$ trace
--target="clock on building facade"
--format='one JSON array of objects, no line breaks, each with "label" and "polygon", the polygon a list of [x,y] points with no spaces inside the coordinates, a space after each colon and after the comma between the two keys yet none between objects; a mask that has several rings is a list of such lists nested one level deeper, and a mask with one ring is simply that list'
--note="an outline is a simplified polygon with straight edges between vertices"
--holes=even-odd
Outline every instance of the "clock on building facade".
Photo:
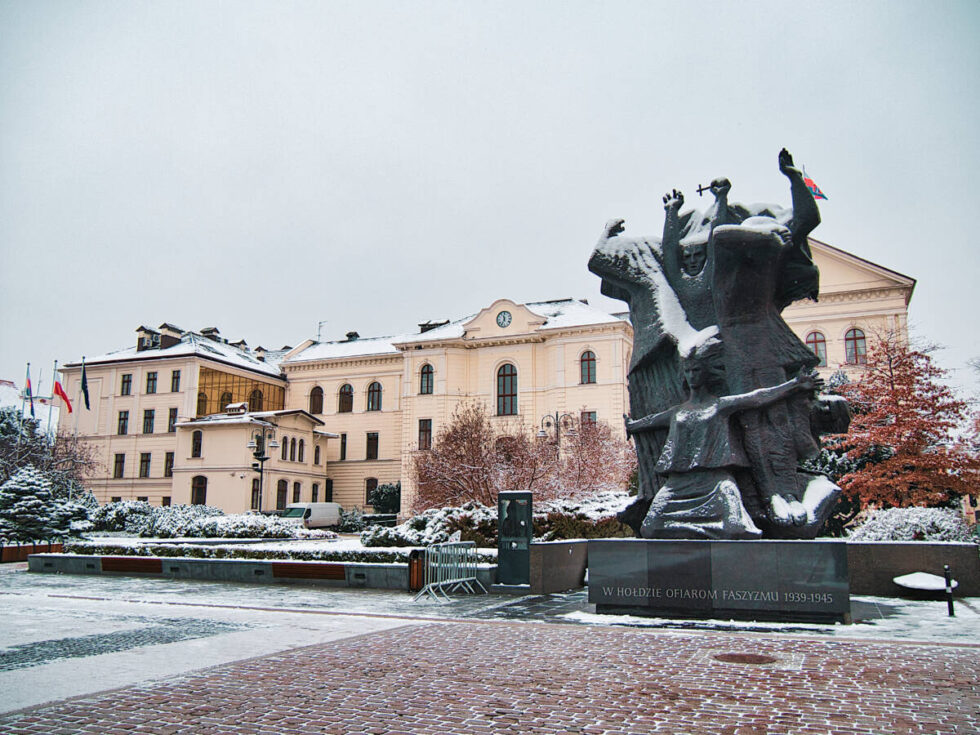
[{"label": "clock on building facade", "polygon": [[500,328],[505,328],[510,325],[512,320],[512,316],[510,312],[505,310],[498,313],[496,318],[496,322]]}]

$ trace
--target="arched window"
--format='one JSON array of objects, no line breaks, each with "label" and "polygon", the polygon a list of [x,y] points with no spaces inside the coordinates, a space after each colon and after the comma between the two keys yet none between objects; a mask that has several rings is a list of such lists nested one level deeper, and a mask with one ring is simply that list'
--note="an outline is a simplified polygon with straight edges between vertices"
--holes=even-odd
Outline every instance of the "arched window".
[{"label": "arched window", "polygon": [[195,430],[192,435],[192,442],[191,457],[198,458],[202,457],[203,437],[203,432],[200,430]]},{"label": "arched window", "polygon": [[197,406],[197,416],[202,416],[206,415],[207,411],[207,395],[203,392],[198,393]]},{"label": "arched window", "polygon": [[248,403],[250,411],[263,411],[263,395],[261,390],[256,389],[251,392]]},{"label": "arched window", "polygon": [[301,502],[301,482],[294,482],[293,487],[293,495],[292,502],[297,503]]},{"label": "arched window", "polygon": [[299,439],[298,445],[297,460],[300,462],[304,462],[305,452],[305,443],[304,439]]},{"label": "arched window", "polygon": [[310,393],[309,412],[312,414],[323,414],[323,390],[319,386],[315,386]]},{"label": "arched window", "polygon": [[380,382],[373,382],[368,386],[366,411],[380,411],[382,406],[382,388]]},{"label": "arched window", "polygon": [[845,344],[846,362],[849,364],[866,364],[867,360],[866,353],[866,341],[865,334],[861,329],[855,328],[851,328],[846,332],[845,339]]},{"label": "arched window", "polygon": [[219,406],[219,412],[225,411],[227,406],[232,403],[233,399],[231,392],[225,392],[221,394]]},{"label": "arched window", "polygon": [[284,479],[280,479],[277,484],[276,509],[279,510],[285,509],[287,502],[288,482]]},{"label": "arched window", "polygon": [[365,483],[366,492],[365,493],[365,505],[371,505],[371,497],[378,486],[378,482],[377,478],[366,478]]},{"label": "arched window", "polygon": [[281,448],[281,460],[288,460],[289,442],[288,437],[283,437]]},{"label": "arched window", "polygon": [[420,373],[420,377],[419,394],[426,395],[433,394],[434,370],[431,364],[426,364],[422,366]]},{"label": "arched window", "polygon": [[338,405],[338,412],[341,413],[352,412],[353,406],[353,387],[349,384],[343,384],[339,390]]},{"label": "arched window", "polygon": [[814,331],[809,333],[806,338],[806,344],[810,349],[819,359],[818,366],[823,367],[827,366],[826,340],[824,334],[818,331]]},{"label": "arched window", "polygon": [[512,364],[508,363],[501,366],[497,372],[497,415],[517,415],[517,370]]},{"label": "arched window", "polygon": [[315,445],[314,450],[314,464],[318,466],[321,462],[321,449],[320,445]]},{"label": "arched window", "polygon": [[291,438],[290,442],[289,461],[296,461],[296,455],[297,443],[295,438]]},{"label": "arched window", "polygon": [[586,351],[581,355],[580,362],[580,370],[581,378],[580,382],[583,384],[592,384],[596,383],[596,357],[593,351]]},{"label": "arched window", "polygon": [[191,498],[191,505],[206,505],[207,478],[201,475],[192,477]]}]

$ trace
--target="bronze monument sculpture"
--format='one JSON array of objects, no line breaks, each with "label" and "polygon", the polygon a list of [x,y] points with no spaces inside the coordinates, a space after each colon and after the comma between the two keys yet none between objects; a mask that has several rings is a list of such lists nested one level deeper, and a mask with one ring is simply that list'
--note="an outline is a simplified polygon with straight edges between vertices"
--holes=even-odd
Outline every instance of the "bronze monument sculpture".
[{"label": "bronze monument sculpture", "polygon": [[819,360],[782,320],[781,311],[795,300],[817,297],[819,277],[806,238],[821,221],[816,203],[787,150],[779,153],[779,171],[789,179],[793,207],[728,203],[729,180],[716,178],[708,187],[715,201],[706,211],[681,211],[684,196],[675,189],[663,198],[666,214],[662,238],[630,238],[623,235],[623,219],[608,222],[590,260],[589,269],[602,278],[602,293],[628,303],[635,339],[629,369],[630,414],[626,430],[634,437],[639,463],[639,499],[621,517],[643,538],[702,539],[814,538],[835,506],[840,490],[824,476],[799,469],[800,462],[818,453],[818,433],[846,431],[848,416],[845,402],[817,394],[821,384],[812,372]]}]

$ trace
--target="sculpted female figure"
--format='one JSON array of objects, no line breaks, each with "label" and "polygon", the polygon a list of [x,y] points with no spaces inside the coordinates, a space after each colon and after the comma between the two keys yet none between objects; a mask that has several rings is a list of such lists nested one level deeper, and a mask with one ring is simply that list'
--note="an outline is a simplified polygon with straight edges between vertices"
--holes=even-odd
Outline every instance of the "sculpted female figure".
[{"label": "sculpted female figure", "polygon": [[642,525],[641,533],[644,538],[677,538],[744,539],[759,538],[762,534],[746,510],[733,473],[751,465],[742,445],[739,427],[732,419],[740,412],[761,409],[795,394],[815,393],[821,382],[808,372],[775,386],[735,395],[717,396],[716,389],[722,382],[722,344],[712,337],[683,359],[684,374],[689,390],[689,399],[679,406],[635,420],[627,420],[626,427],[629,434],[667,429],[668,435],[655,469],[667,480],[654,497]]}]

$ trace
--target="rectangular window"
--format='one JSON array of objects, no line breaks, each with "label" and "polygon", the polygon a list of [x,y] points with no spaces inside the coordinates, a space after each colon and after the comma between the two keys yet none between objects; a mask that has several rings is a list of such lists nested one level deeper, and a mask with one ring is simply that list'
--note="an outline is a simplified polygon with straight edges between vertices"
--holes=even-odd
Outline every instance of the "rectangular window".
[{"label": "rectangular window", "polygon": [[164,473],[164,477],[173,477],[173,470],[175,454],[174,452],[167,452],[165,455]]},{"label": "rectangular window", "polygon": [[148,372],[146,378],[146,394],[153,394],[157,392],[157,372]]},{"label": "rectangular window", "polygon": [[179,392],[180,388],[180,384],[181,370],[173,370],[171,376],[171,392]]},{"label": "rectangular window", "polygon": [[126,396],[131,395],[132,385],[132,374],[124,374],[121,376],[120,395]]},{"label": "rectangular window", "polygon": [[377,432],[367,432],[366,449],[366,460],[374,460],[378,459],[378,445],[379,441]]},{"label": "rectangular window", "polygon": [[168,420],[168,433],[174,433],[176,429],[176,425],[178,417],[178,409],[175,407],[169,409]]},{"label": "rectangular window", "polygon": [[118,479],[123,478],[125,466],[125,454],[121,453],[114,454],[114,463],[113,478]]},{"label": "rectangular window", "polygon": [[128,432],[128,411],[119,411],[117,425],[117,435],[126,435]]},{"label": "rectangular window", "polygon": [[378,486],[378,480],[375,478],[366,478],[365,485],[366,490],[365,495],[365,505],[369,507],[372,503],[372,496],[377,488]]},{"label": "rectangular window", "polygon": [[171,496],[162,496],[161,499],[161,506],[165,507],[171,505]]},{"label": "rectangular window", "polygon": [[324,485],[324,502],[333,502],[333,479],[327,478]]},{"label": "rectangular window", "polygon": [[143,434],[152,434],[154,431],[154,424],[155,410],[151,409],[144,410],[143,421]]},{"label": "rectangular window", "polygon": [[318,483],[313,483],[311,493],[311,502],[315,503],[318,502],[319,494],[319,487]]},{"label": "rectangular window", "polygon": [[346,460],[347,450],[347,434],[343,432],[340,436],[340,453],[339,460]]},{"label": "rectangular window", "polygon": [[418,449],[423,450],[431,449],[432,435],[432,419],[420,419],[419,422],[418,445]]},{"label": "rectangular window", "polygon": [[114,503],[121,502],[122,499],[121,496],[112,496],[110,500]]},{"label": "rectangular window", "polygon": [[251,510],[260,510],[260,482],[258,478],[253,478],[252,482],[251,501]]},{"label": "rectangular window", "polygon": [[143,502],[148,502],[148,496],[137,496],[135,500]]},{"label": "rectangular window", "polygon": [[582,411],[580,415],[580,421],[583,426],[589,424],[593,425],[597,423],[597,411]]},{"label": "rectangular window", "polygon": [[294,482],[293,487],[293,496],[292,502],[297,503],[301,502],[301,483],[297,482]]},{"label": "rectangular window", "polygon": [[150,477],[150,471],[151,453],[144,453],[140,453],[139,478],[146,478]]}]

